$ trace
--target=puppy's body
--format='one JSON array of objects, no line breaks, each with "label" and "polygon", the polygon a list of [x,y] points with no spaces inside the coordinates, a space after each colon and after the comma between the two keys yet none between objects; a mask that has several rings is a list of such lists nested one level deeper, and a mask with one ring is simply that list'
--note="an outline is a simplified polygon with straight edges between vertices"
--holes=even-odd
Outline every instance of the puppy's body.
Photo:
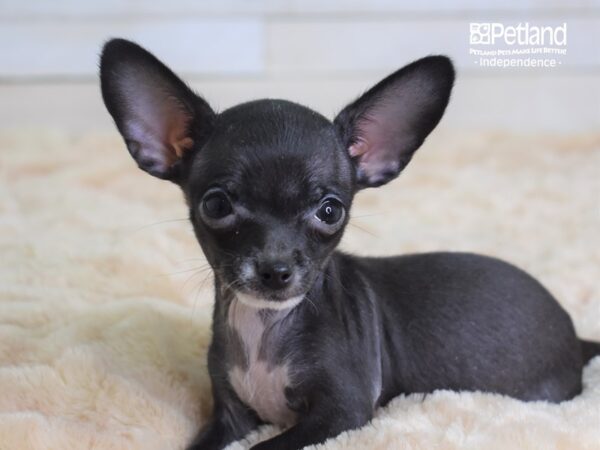
[{"label": "puppy's body", "polygon": [[[216,327],[209,359],[212,378],[223,381],[214,388],[226,393],[232,388],[237,397],[257,413],[239,423],[239,437],[254,428],[260,420],[290,427],[318,397],[332,403],[341,402],[354,424],[368,419],[375,409],[401,393],[430,392],[439,389],[492,391],[525,400],[548,400],[557,402],[571,398],[581,391],[582,353],[569,316],[542,286],[523,271],[496,259],[466,253],[432,253],[390,258],[358,258],[336,252],[308,296],[311,301],[283,311],[257,310],[239,303],[232,292],[216,299],[217,315],[239,316],[250,329],[231,338],[228,333],[239,331],[239,321],[215,319],[215,323],[226,323],[225,327]],[[256,359],[248,365],[244,349],[258,348]],[[292,446],[304,446],[308,442],[299,436]],[[250,377],[248,387],[238,382],[245,375]],[[222,355],[231,355],[224,367]],[[228,403],[237,401],[232,393]],[[223,378],[223,369],[230,375]]]},{"label": "puppy's body", "polygon": [[392,74],[342,110],[333,123],[307,107],[280,100],[261,100],[242,104],[218,114],[152,55],[128,41],[117,40],[107,43],[100,63],[104,100],[138,165],[155,176],[176,182],[183,190],[196,236],[215,273],[216,292],[212,340],[208,360],[214,399],[214,415],[193,442],[192,449],[220,449],[267,421],[287,428],[282,434],[257,445],[257,449],[291,449],[318,443],[343,431],[361,426],[371,419],[374,409],[400,394],[445,389],[497,392],[525,400],[563,401],[580,392],[582,364],[600,352],[600,344],[578,341],[569,316],[539,283],[519,269],[492,258],[461,253],[436,253],[388,258],[359,258],[335,251],[347,222],[352,200],[358,190],[383,184],[397,176],[443,115],[455,76],[449,59],[440,56],[421,59]]}]

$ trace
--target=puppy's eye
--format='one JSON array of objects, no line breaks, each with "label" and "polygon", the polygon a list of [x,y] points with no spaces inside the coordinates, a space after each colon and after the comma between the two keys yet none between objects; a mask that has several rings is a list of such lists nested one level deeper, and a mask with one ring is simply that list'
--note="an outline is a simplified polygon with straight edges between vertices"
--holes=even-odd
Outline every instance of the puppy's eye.
[{"label": "puppy's eye", "polygon": [[344,215],[344,208],[340,201],[334,198],[328,198],[321,204],[315,215],[317,219],[318,219],[328,225],[333,225],[341,221]]},{"label": "puppy's eye", "polygon": [[233,213],[233,209],[231,204],[225,193],[218,191],[214,191],[205,196],[202,202],[202,209],[204,214],[211,219],[222,219]]}]

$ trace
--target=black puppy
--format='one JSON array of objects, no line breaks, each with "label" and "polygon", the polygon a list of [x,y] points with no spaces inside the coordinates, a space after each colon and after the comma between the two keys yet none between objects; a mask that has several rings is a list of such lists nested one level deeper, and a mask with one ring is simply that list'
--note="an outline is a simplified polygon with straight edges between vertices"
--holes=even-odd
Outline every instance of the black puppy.
[{"label": "black puppy", "polygon": [[333,122],[303,106],[283,100],[260,100],[241,104],[217,114],[152,54],[126,40],[113,40],[105,45],[101,60],[102,96],[134,159],[143,170],[181,186],[196,236],[214,272],[216,293],[212,341],[208,358],[214,398],[214,416],[192,443],[192,449],[218,449],[242,437],[264,421],[286,427],[282,434],[256,445],[255,449],[293,449],[316,443],[369,422],[375,409],[399,394],[447,389],[492,391],[525,400],[563,401],[581,392],[582,365],[600,350],[600,345],[577,340],[570,317],[538,282],[518,268],[488,257],[458,253],[417,254],[390,258],[359,258],[335,251],[347,222],[352,200],[358,189],[382,185],[397,176],[442,117],[453,85],[454,70],[448,57],[432,56],[415,61],[386,78],[344,109]]}]

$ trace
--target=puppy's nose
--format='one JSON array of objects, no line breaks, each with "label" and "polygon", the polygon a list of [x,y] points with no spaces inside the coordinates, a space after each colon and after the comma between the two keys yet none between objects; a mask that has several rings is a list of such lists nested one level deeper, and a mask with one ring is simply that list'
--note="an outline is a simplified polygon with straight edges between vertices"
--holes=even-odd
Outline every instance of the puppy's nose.
[{"label": "puppy's nose", "polygon": [[285,288],[291,283],[293,273],[292,269],[288,264],[281,262],[275,262],[273,263],[264,263],[259,266],[259,274],[262,284],[270,289],[279,290]]}]

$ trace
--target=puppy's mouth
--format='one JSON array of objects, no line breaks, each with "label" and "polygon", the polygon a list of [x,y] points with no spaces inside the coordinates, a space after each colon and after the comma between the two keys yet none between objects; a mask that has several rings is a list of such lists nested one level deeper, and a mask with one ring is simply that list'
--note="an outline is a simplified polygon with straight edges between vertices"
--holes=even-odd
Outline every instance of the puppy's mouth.
[{"label": "puppy's mouth", "polygon": [[[238,300],[242,304],[259,309],[283,310],[293,308],[300,304],[306,296],[314,281],[314,276],[313,272],[296,270],[290,279],[285,283],[276,283],[272,286],[258,275],[251,265],[242,266],[242,270],[229,274],[223,273],[224,285],[227,286],[226,290]],[[228,278],[236,281],[228,282]]]},{"label": "puppy's mouth", "polygon": [[287,298],[279,296],[275,297],[262,296],[251,293],[239,291],[235,291],[235,296],[240,303],[258,309],[284,310],[293,308],[300,304],[305,297],[305,293]]},{"label": "puppy's mouth", "polygon": [[252,282],[239,286],[232,291],[235,296],[242,304],[260,309],[265,309],[282,310],[292,308],[296,306],[303,300],[307,293],[308,289],[297,279],[292,285],[285,289],[279,290],[273,290],[265,288]]}]

